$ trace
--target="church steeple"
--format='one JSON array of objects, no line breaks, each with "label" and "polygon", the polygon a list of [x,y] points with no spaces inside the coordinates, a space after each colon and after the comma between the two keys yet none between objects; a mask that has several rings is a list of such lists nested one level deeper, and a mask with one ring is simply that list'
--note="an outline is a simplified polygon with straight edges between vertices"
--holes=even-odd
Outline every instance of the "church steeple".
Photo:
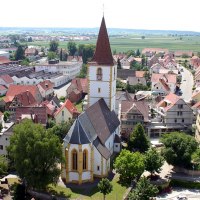
[{"label": "church steeple", "polygon": [[113,58],[111,51],[110,44],[109,40],[106,26],[104,16],[103,16],[99,32],[97,41],[96,48],[92,61],[95,62],[99,65],[107,65],[111,66],[114,65]]}]

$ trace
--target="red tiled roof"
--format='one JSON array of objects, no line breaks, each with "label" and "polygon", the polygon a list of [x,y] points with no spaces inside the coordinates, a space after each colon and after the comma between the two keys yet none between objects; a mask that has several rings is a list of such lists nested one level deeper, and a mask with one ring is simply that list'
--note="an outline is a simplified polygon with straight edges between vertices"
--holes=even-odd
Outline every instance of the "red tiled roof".
[{"label": "red tiled roof", "polygon": [[4,90],[8,90],[7,89],[4,85],[0,85],[0,91]]},{"label": "red tiled roof", "polygon": [[104,17],[103,16],[101,24],[97,41],[96,48],[92,61],[95,62],[100,65],[112,65],[114,64],[109,41],[107,30]]},{"label": "red tiled roof", "polygon": [[46,80],[44,81],[39,83],[38,85],[39,85],[46,91],[53,88],[54,86],[54,82],[53,84],[50,80]]},{"label": "red tiled roof", "polygon": [[47,116],[46,107],[17,107],[16,109],[15,116],[15,120],[17,121],[22,119],[22,115],[29,115],[33,118],[31,119],[36,123],[40,123],[44,125],[46,125],[47,121]]},{"label": "red tiled roof", "polygon": [[[157,107],[164,107],[165,111],[166,111],[175,105],[177,101],[181,99],[180,97],[172,93],[171,93],[165,97],[162,101],[157,104]],[[166,106],[165,104],[167,103],[168,105]]]},{"label": "red tiled roof", "polygon": [[159,80],[162,85],[166,91],[170,91],[170,89],[168,85],[164,79],[162,78],[159,79]]},{"label": "red tiled roof", "polygon": [[7,74],[5,75],[1,75],[0,78],[4,80],[5,82],[5,83],[9,84],[14,82],[12,78],[8,75]]},{"label": "red tiled roof", "polygon": [[169,83],[173,83],[176,84],[176,75],[174,74],[157,74],[153,73],[151,78],[151,82],[159,82],[160,78],[162,78],[167,79],[165,81]]},{"label": "red tiled roof", "polygon": [[198,108],[199,110],[200,106],[200,102],[198,102],[191,107],[193,108]]},{"label": "red tiled roof", "polygon": [[40,95],[40,93],[36,85],[10,85],[6,94],[7,99],[12,99],[14,96],[23,92],[29,91],[37,101],[38,99],[38,95]]},{"label": "red tiled roof", "polygon": [[37,102],[33,95],[28,91],[25,91],[27,92],[23,92],[18,94],[14,97],[14,99],[16,98],[22,105],[23,106],[33,106],[37,104]]},{"label": "red tiled roof", "polygon": [[0,64],[9,64],[10,62],[10,60],[5,56],[0,56]]},{"label": "red tiled roof", "polygon": [[72,91],[76,89],[80,92],[82,91],[83,93],[87,93],[88,89],[88,79],[86,78],[74,78],[71,83],[70,87],[68,88],[68,92],[70,92],[70,89]]},{"label": "red tiled roof", "polygon": [[144,77],[144,76],[146,72],[147,71],[135,71],[135,75],[137,78],[141,78]]},{"label": "red tiled roof", "polygon": [[69,99],[67,99],[64,103],[58,110],[55,114],[56,117],[60,111],[64,109],[62,108],[66,108],[73,116],[74,113],[78,113],[78,110],[77,109]]}]

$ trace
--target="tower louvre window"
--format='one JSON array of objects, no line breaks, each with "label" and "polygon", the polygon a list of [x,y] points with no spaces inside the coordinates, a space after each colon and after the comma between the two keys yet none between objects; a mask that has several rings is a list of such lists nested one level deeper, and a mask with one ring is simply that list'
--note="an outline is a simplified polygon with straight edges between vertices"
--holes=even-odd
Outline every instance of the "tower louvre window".
[{"label": "tower louvre window", "polygon": [[102,80],[102,70],[103,69],[99,68],[97,70],[97,80]]}]

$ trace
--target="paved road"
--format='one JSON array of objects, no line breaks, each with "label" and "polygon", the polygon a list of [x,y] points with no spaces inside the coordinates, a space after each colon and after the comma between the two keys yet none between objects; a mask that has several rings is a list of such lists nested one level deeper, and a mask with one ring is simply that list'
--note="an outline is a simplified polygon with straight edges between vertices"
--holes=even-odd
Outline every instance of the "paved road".
[{"label": "paved road", "polygon": [[188,70],[186,68],[182,67],[183,68],[183,72],[181,72],[182,76],[182,82],[180,87],[183,93],[182,96],[185,101],[188,102],[191,100],[192,94],[192,90],[194,83],[193,77],[192,73]]},{"label": "paved road", "polygon": [[71,82],[69,82],[69,83],[65,85],[60,88],[56,89],[54,89],[54,93],[57,94],[58,98],[61,98],[59,97],[64,96],[65,98],[66,94],[66,89],[70,86]]}]

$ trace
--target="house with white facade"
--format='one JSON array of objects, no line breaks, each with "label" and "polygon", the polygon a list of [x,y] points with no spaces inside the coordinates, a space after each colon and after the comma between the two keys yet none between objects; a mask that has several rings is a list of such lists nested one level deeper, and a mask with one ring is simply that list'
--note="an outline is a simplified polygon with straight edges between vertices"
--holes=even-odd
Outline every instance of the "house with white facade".
[{"label": "house with white facade", "polygon": [[88,71],[88,84],[89,88],[88,97],[88,108],[81,114],[77,118],[69,131],[64,138],[63,149],[63,154],[65,157],[66,163],[62,167],[62,178],[67,184],[72,182],[80,184],[84,182],[92,182],[95,177],[106,177],[110,171],[111,157],[114,152],[120,152],[119,127],[120,122],[115,112],[116,79],[116,73],[117,67],[114,63],[110,47],[110,45],[106,27],[104,17],[103,17],[98,37],[95,54],[92,60],[89,64]]},{"label": "house with white facade", "polygon": [[64,61],[54,60],[45,63],[39,64],[35,66],[35,71],[37,72],[42,71],[54,73],[62,73],[64,75],[68,76],[68,77],[70,80],[76,77],[80,72],[82,65],[82,61],[74,62],[76,61],[70,61],[72,62]]},{"label": "house with white facade", "polygon": [[172,93],[168,94],[163,100],[158,103],[154,109],[156,113],[156,117],[152,121],[148,128],[148,132],[149,136],[159,136],[163,133],[168,133],[168,132],[184,130],[190,129],[192,128],[193,118],[193,111],[191,107],[179,96],[176,95]]},{"label": "house with white facade", "polygon": [[157,74],[153,73],[151,79],[151,89],[152,93],[163,95],[166,95],[170,93],[171,92],[173,93],[175,91],[177,80],[177,76],[174,74]]},{"label": "house with white facade", "polygon": [[43,98],[47,99],[48,98],[52,96],[53,96],[54,92],[53,87],[54,89],[54,84],[50,81],[49,80],[45,80],[45,81],[39,83],[37,86]]}]

